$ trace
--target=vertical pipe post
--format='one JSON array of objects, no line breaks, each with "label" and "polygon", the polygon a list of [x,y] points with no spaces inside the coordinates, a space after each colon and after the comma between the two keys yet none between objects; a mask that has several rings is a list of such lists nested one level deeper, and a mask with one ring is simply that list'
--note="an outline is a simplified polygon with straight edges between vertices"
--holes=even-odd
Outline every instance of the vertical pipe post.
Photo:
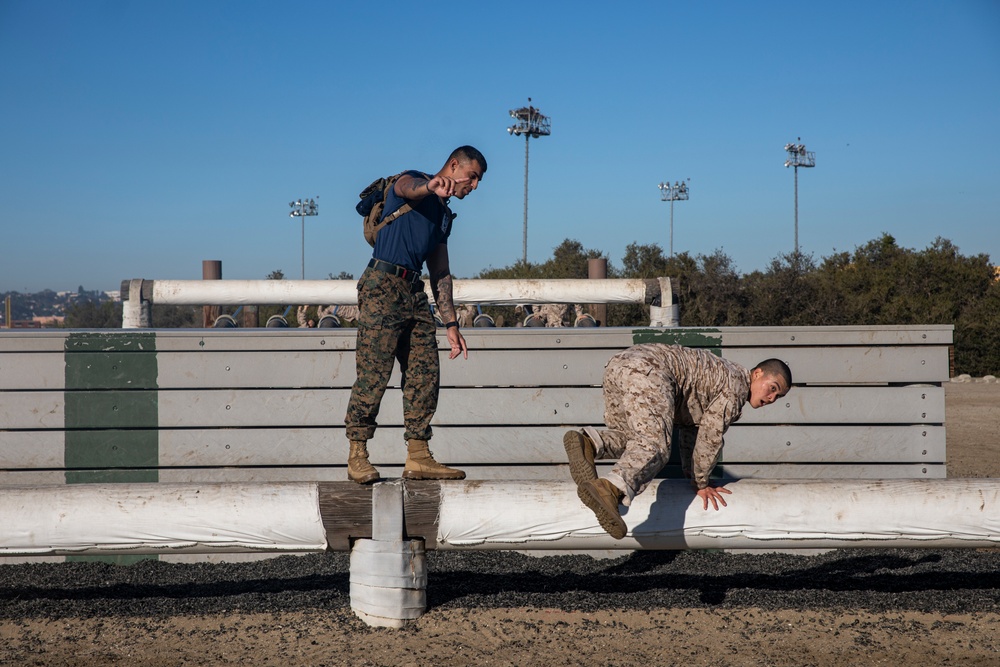
[{"label": "vertical pipe post", "polygon": [[798,164],[794,168],[794,251],[797,256],[799,252],[798,213],[798,179],[797,174]]},{"label": "vertical pipe post", "polygon": [[[222,271],[221,260],[203,260],[202,264],[203,276],[202,280],[222,280]],[[203,328],[211,328],[220,314],[220,307],[217,305],[205,305],[203,308]]]},{"label": "vertical pipe post", "polygon": [[527,250],[528,228],[528,192],[529,148],[529,134],[525,134],[525,165],[524,188],[524,210],[523,215],[524,219],[523,230],[523,262],[527,265]]},{"label": "vertical pipe post", "polygon": [[374,484],[372,491],[372,539],[358,539],[352,544],[350,562],[350,586],[351,606],[354,613],[368,625],[378,627],[401,628],[420,617],[426,609],[427,573],[424,540],[404,538],[404,487],[402,479]]},{"label": "vertical pipe post", "polygon": [[670,257],[672,258],[674,255],[674,246],[673,242],[674,234],[674,198],[672,193],[670,204]]},{"label": "vertical pipe post", "polygon": [[[592,258],[588,260],[588,278],[594,280],[602,280],[607,278],[607,258]],[[607,326],[607,305],[603,303],[598,304],[590,304],[589,308],[590,312],[598,322],[598,326]]]},{"label": "vertical pipe post", "polygon": [[133,279],[122,283],[123,314],[122,329],[141,328],[149,328],[151,324],[151,302],[143,298],[143,279]]}]

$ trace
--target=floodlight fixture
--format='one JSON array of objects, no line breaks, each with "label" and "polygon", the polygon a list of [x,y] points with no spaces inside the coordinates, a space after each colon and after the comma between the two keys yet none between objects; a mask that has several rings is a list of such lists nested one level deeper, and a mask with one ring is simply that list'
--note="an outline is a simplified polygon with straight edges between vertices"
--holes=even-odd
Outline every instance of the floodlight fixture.
[{"label": "floodlight fixture", "polygon": [[301,218],[302,235],[302,272],[301,277],[304,281],[305,275],[304,267],[305,265],[305,258],[304,225],[306,217],[318,215],[318,205],[316,201],[319,197],[318,196],[313,199],[300,199],[289,203],[289,206],[293,209],[288,216],[293,217],[297,217]]},{"label": "floodlight fixture", "polygon": [[[799,167],[808,168],[815,167],[815,152],[807,151],[804,144],[800,143],[787,143],[784,148],[787,154],[786,160],[784,164],[785,167],[794,167],[795,176],[794,181],[794,246],[795,254],[799,255],[798,212],[798,180],[797,171]],[[801,136],[796,140],[801,143]]]},{"label": "floodlight fixture", "polygon": [[672,185],[668,182],[661,182],[658,186],[661,192],[661,201],[670,201],[670,228],[669,245],[670,257],[674,257],[673,240],[673,230],[674,226],[673,221],[674,216],[673,211],[673,201],[685,201],[689,199],[689,185],[690,177],[686,181],[676,182]]},{"label": "floodlight fixture", "polygon": [[551,119],[543,114],[536,108],[531,105],[531,98],[528,97],[529,106],[512,110],[508,113],[517,122],[506,130],[513,136],[519,136],[524,135],[525,141],[524,208],[523,245],[523,263],[527,263],[528,196],[529,139],[551,135]]}]

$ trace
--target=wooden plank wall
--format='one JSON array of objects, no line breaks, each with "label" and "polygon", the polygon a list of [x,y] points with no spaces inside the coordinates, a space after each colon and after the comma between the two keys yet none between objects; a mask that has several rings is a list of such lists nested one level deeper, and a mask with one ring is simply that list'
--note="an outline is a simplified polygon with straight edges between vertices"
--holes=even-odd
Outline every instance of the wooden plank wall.
[{"label": "wooden plank wall", "polygon": [[[796,386],[784,400],[759,410],[748,409],[728,434],[718,476],[784,478],[940,478],[945,476],[944,382],[949,378],[950,325],[917,327],[733,328],[707,329],[467,329],[470,359],[449,360],[442,352],[442,391],[431,448],[438,459],[466,470],[470,479],[569,479],[560,440],[566,428],[603,424],[603,404],[600,387],[604,363],[617,351],[638,342],[666,342],[706,348],[750,367],[766,357],[780,357],[792,366]],[[338,481],[346,479],[347,444],[342,421],[355,377],[353,329],[201,329],[108,331],[0,331],[0,485],[97,482]],[[383,402],[378,433],[370,444],[373,459],[385,476],[399,475],[405,453],[398,371]],[[679,475],[675,459],[662,476]]]}]

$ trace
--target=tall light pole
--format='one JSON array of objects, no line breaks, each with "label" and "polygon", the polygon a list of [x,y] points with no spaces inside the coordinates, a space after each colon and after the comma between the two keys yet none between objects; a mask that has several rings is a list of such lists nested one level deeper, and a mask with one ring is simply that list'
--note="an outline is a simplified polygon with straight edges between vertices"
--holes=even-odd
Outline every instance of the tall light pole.
[{"label": "tall light pole", "polygon": [[689,177],[686,182],[676,182],[672,185],[668,182],[661,182],[658,186],[661,192],[661,201],[670,201],[670,241],[669,245],[670,253],[670,257],[674,257],[673,242],[673,201],[683,201],[689,199],[689,187],[687,183],[691,180]]},{"label": "tall light pole", "polygon": [[[794,249],[797,256],[799,253],[798,212],[798,180],[797,171],[799,167],[815,167],[815,153],[807,151],[805,145],[800,143],[795,144],[789,143],[784,146],[788,156],[784,164],[786,168],[790,166],[794,167],[795,176],[794,181],[794,189],[795,193],[794,198]],[[800,136],[796,141],[801,141]]]},{"label": "tall light pole", "polygon": [[531,105],[531,98],[528,97],[529,106],[509,111],[510,116],[517,121],[514,125],[508,128],[508,133],[514,136],[525,135],[525,148],[524,209],[523,246],[523,262],[527,264],[528,194],[528,178],[529,138],[537,138],[541,136],[547,136],[551,134],[551,120]]},{"label": "tall light pole", "polygon": [[304,225],[306,216],[314,216],[318,215],[318,205],[315,200],[316,199],[303,199],[294,201],[289,203],[290,207],[293,209],[289,215],[291,217],[300,217],[302,229],[302,273],[301,277],[304,281],[305,273],[304,269],[305,261]]}]

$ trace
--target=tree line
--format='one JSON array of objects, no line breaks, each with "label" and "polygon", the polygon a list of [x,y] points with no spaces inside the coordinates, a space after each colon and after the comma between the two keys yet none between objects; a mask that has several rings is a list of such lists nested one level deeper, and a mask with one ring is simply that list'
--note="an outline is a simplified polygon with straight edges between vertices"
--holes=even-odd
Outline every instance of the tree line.
[{"label": "tree line", "polygon": [[[568,239],[554,249],[552,257],[544,263],[517,262],[507,267],[482,270],[476,279],[530,279],[587,278],[589,259],[608,259],[608,278],[642,278],[671,277],[680,306],[681,327],[752,326],[911,325],[954,324],[954,371],[978,376],[1000,372],[1000,277],[987,254],[964,256],[953,243],[940,237],[922,251],[900,247],[891,235],[885,234],[849,252],[838,252],[817,261],[813,256],[795,252],[774,257],[765,269],[740,275],[732,259],[719,249],[710,255],[692,256],[684,252],[669,258],[657,244],[629,244],[619,266],[612,262],[600,250],[586,249],[577,241]],[[121,304],[82,304],[67,313],[66,326],[73,328],[121,327]],[[153,319],[156,327],[201,326],[201,309],[154,305]],[[607,326],[641,326],[649,322],[648,307],[636,304],[608,304]],[[523,316],[512,307],[483,307],[483,311],[509,326]],[[281,271],[273,271],[268,279],[283,279]],[[335,279],[351,279],[350,274],[342,273]]]}]

